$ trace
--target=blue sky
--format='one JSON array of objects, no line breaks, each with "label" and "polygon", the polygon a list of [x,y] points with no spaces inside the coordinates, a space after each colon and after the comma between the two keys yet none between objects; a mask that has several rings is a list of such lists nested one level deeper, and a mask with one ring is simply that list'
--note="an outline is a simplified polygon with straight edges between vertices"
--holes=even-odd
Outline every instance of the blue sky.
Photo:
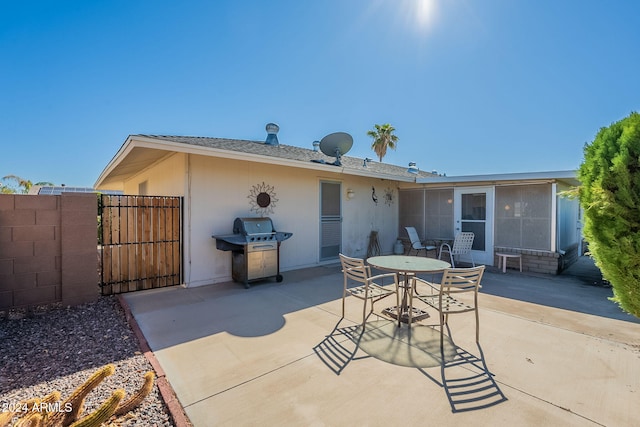
[{"label": "blue sky", "polygon": [[542,171],[576,169],[582,161],[584,144],[593,140],[598,130],[640,109],[640,24],[640,2],[629,0],[441,0],[203,1],[129,0],[33,1],[3,0],[0,5],[0,176],[12,174],[31,180],[90,187],[129,134],[187,135],[264,140],[266,122],[280,124],[279,143],[311,148],[313,141],[338,130],[352,134],[355,143],[348,155],[376,158],[366,134],[375,124],[391,123],[399,139],[397,150],[389,151],[383,162],[405,165],[414,160],[421,169],[454,175]]}]

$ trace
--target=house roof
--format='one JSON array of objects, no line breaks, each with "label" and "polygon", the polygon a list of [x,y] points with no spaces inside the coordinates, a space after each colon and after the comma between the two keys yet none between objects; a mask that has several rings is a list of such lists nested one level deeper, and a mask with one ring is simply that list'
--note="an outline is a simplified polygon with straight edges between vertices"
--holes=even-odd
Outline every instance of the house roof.
[{"label": "house roof", "polygon": [[103,171],[96,182],[96,188],[106,188],[136,174],[171,153],[180,152],[287,166],[300,168],[322,170],[346,174],[396,180],[406,182],[415,182],[417,178],[425,178],[435,175],[420,171],[416,174],[408,172],[406,167],[373,161],[366,162],[361,158],[346,156],[341,157],[341,166],[332,165],[336,158],[327,156],[319,151],[284,144],[268,145],[261,141],[254,141],[220,138],[154,135],[130,135],[116,154]]}]

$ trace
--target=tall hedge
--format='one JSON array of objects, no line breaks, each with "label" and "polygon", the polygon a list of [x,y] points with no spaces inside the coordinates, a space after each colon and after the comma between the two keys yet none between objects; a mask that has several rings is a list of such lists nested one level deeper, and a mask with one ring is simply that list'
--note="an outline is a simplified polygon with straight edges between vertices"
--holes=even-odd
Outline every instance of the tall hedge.
[{"label": "tall hedge", "polygon": [[584,235],[589,244],[589,249],[605,279],[611,283],[614,295],[613,299],[625,311],[640,318],[640,114],[634,112],[627,117],[599,131],[593,142],[584,146],[584,160],[579,169],[580,189],[580,202],[584,210]]}]

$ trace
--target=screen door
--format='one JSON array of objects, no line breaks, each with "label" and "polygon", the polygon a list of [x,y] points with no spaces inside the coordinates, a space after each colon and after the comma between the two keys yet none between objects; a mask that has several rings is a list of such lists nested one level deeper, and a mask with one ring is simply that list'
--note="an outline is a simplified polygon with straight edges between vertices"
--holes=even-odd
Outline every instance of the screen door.
[{"label": "screen door", "polygon": [[341,208],[341,184],[337,182],[330,182],[324,181],[320,183],[320,261],[331,260],[338,258],[341,248],[341,241],[342,237],[341,228],[342,223]]}]

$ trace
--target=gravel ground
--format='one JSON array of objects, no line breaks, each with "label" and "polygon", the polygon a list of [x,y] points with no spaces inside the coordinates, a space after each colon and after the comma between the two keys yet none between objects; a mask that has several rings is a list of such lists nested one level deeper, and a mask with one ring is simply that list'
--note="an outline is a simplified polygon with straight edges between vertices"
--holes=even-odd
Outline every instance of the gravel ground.
[{"label": "gravel ground", "polygon": [[[126,399],[141,387],[144,373],[154,370],[140,351],[136,338],[126,321],[123,311],[115,297],[100,297],[98,302],[65,308],[57,306],[41,307],[29,313],[19,312],[0,312],[0,413],[24,399],[44,396],[56,390],[60,391],[64,400],[99,368],[110,363],[115,365],[115,373],[104,380],[85,399],[85,411],[94,411],[117,387],[126,390]],[[110,422],[117,426],[174,426],[173,422],[155,383],[153,390],[137,408],[120,418]]]}]

